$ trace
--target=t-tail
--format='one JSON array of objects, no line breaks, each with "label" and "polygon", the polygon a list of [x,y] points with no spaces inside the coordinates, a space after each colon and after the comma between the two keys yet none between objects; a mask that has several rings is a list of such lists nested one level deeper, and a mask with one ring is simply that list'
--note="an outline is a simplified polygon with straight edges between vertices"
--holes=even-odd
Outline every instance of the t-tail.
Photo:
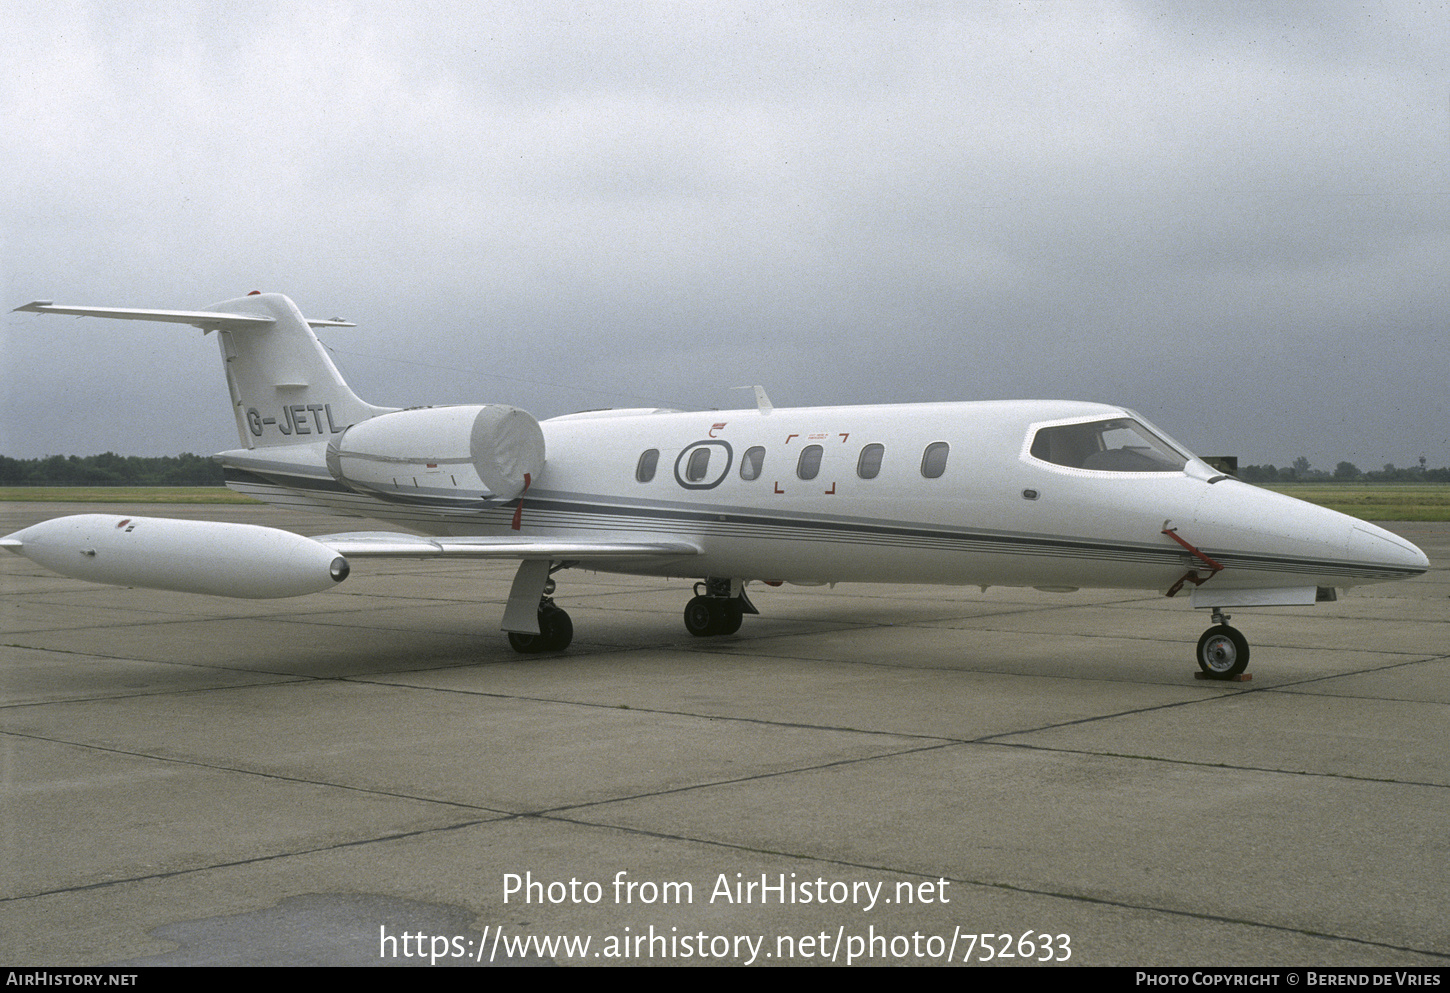
[{"label": "t-tail", "polygon": [[305,444],[336,437],[350,425],[393,410],[364,402],[350,389],[315,336],[312,327],[352,327],[348,321],[306,319],[290,298],[280,294],[257,293],[213,305],[202,312],[66,306],[40,300],[21,307],[16,311],[190,324],[208,333],[216,330],[241,444],[248,449]]},{"label": "t-tail", "polygon": [[242,444],[248,448],[301,444],[335,436],[352,424],[392,410],[363,402],[348,386],[311,330],[317,326],[353,326],[343,321],[307,321],[292,300],[281,294],[256,294],[214,305],[213,311],[270,318],[272,323],[243,327],[217,327],[226,375]]}]

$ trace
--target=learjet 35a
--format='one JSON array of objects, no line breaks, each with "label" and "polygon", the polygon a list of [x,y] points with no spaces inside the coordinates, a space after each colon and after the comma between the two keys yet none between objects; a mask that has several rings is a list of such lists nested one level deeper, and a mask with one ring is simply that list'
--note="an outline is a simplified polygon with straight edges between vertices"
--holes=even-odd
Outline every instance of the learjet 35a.
[{"label": "learjet 35a", "polygon": [[100,583],[257,598],[319,592],[347,578],[350,560],[372,557],[511,559],[520,561],[501,624],[518,652],[562,651],[573,637],[571,619],[553,600],[555,572],[567,568],[699,579],[683,618],[694,636],[731,635],[754,608],[746,594],[747,582],[826,584],[852,581],[1026,587],[1063,592],[1083,587],[1188,592],[1193,606],[1211,609],[1213,624],[1198,642],[1197,662],[1208,677],[1228,679],[1244,672],[1249,644],[1227,621],[1226,608],[1309,604],[1334,597],[1336,588],[1417,576],[1429,567],[1420,548],[1377,526],[1250,485],[1218,472],[1130,410],[1092,402],[1012,401],[774,409],[759,387],[755,409],[694,412],[654,409],[593,411],[539,421],[520,409],[496,404],[398,409],[373,406],[352,393],[311,329],[351,324],[307,320],[287,296],[255,293],[198,312],[27,304],[18,311],[180,323],[217,333],[242,448],[217,454],[230,488],[281,507],[381,520],[421,533],[353,532],[311,537],[250,525],[99,515],[70,516],[43,522],[0,539],[0,545],[64,575]]}]

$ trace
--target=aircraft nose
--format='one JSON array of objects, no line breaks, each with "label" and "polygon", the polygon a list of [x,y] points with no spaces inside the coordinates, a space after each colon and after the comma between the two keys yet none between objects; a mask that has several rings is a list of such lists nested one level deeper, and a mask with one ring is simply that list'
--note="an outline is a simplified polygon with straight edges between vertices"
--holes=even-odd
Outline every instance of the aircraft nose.
[{"label": "aircraft nose", "polygon": [[1429,560],[1423,551],[1411,542],[1387,530],[1366,522],[1356,520],[1347,542],[1346,555],[1352,560],[1406,573],[1424,573],[1429,567]]},{"label": "aircraft nose", "polygon": [[1276,572],[1285,578],[1297,572],[1296,580],[1327,586],[1347,586],[1412,577],[1428,570],[1429,560],[1417,546],[1387,530],[1343,514],[1237,481],[1226,480],[1211,484],[1196,508],[1195,523],[1203,539],[1200,547],[1213,547],[1234,558],[1239,551],[1247,554],[1240,566]]}]

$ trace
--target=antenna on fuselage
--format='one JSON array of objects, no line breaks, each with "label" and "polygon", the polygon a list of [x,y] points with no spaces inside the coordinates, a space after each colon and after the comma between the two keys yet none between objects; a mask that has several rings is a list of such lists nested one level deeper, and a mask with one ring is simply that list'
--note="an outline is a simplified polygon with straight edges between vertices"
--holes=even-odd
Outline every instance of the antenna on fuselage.
[{"label": "antenna on fuselage", "polygon": [[755,385],[749,386],[734,387],[733,389],[744,390],[753,390],[759,412],[763,415],[768,415],[773,412],[774,408],[762,385]]}]

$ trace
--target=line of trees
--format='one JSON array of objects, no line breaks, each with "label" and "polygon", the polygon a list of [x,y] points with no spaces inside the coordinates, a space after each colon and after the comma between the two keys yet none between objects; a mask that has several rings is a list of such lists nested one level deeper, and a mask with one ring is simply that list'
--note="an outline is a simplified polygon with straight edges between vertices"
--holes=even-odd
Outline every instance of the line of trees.
[{"label": "line of trees", "polygon": [[1450,468],[1429,469],[1426,464],[1427,460],[1422,455],[1417,466],[1400,468],[1387,462],[1381,469],[1364,471],[1348,461],[1339,461],[1332,472],[1314,468],[1302,455],[1289,466],[1277,467],[1271,464],[1240,466],[1237,474],[1239,478],[1251,483],[1302,482],[1450,482]]},{"label": "line of trees", "polygon": [[176,456],[148,457],[119,455],[109,452],[90,456],[52,456],[36,459],[16,459],[0,455],[0,486],[223,486],[224,482],[221,466],[210,458],[187,453]]}]

